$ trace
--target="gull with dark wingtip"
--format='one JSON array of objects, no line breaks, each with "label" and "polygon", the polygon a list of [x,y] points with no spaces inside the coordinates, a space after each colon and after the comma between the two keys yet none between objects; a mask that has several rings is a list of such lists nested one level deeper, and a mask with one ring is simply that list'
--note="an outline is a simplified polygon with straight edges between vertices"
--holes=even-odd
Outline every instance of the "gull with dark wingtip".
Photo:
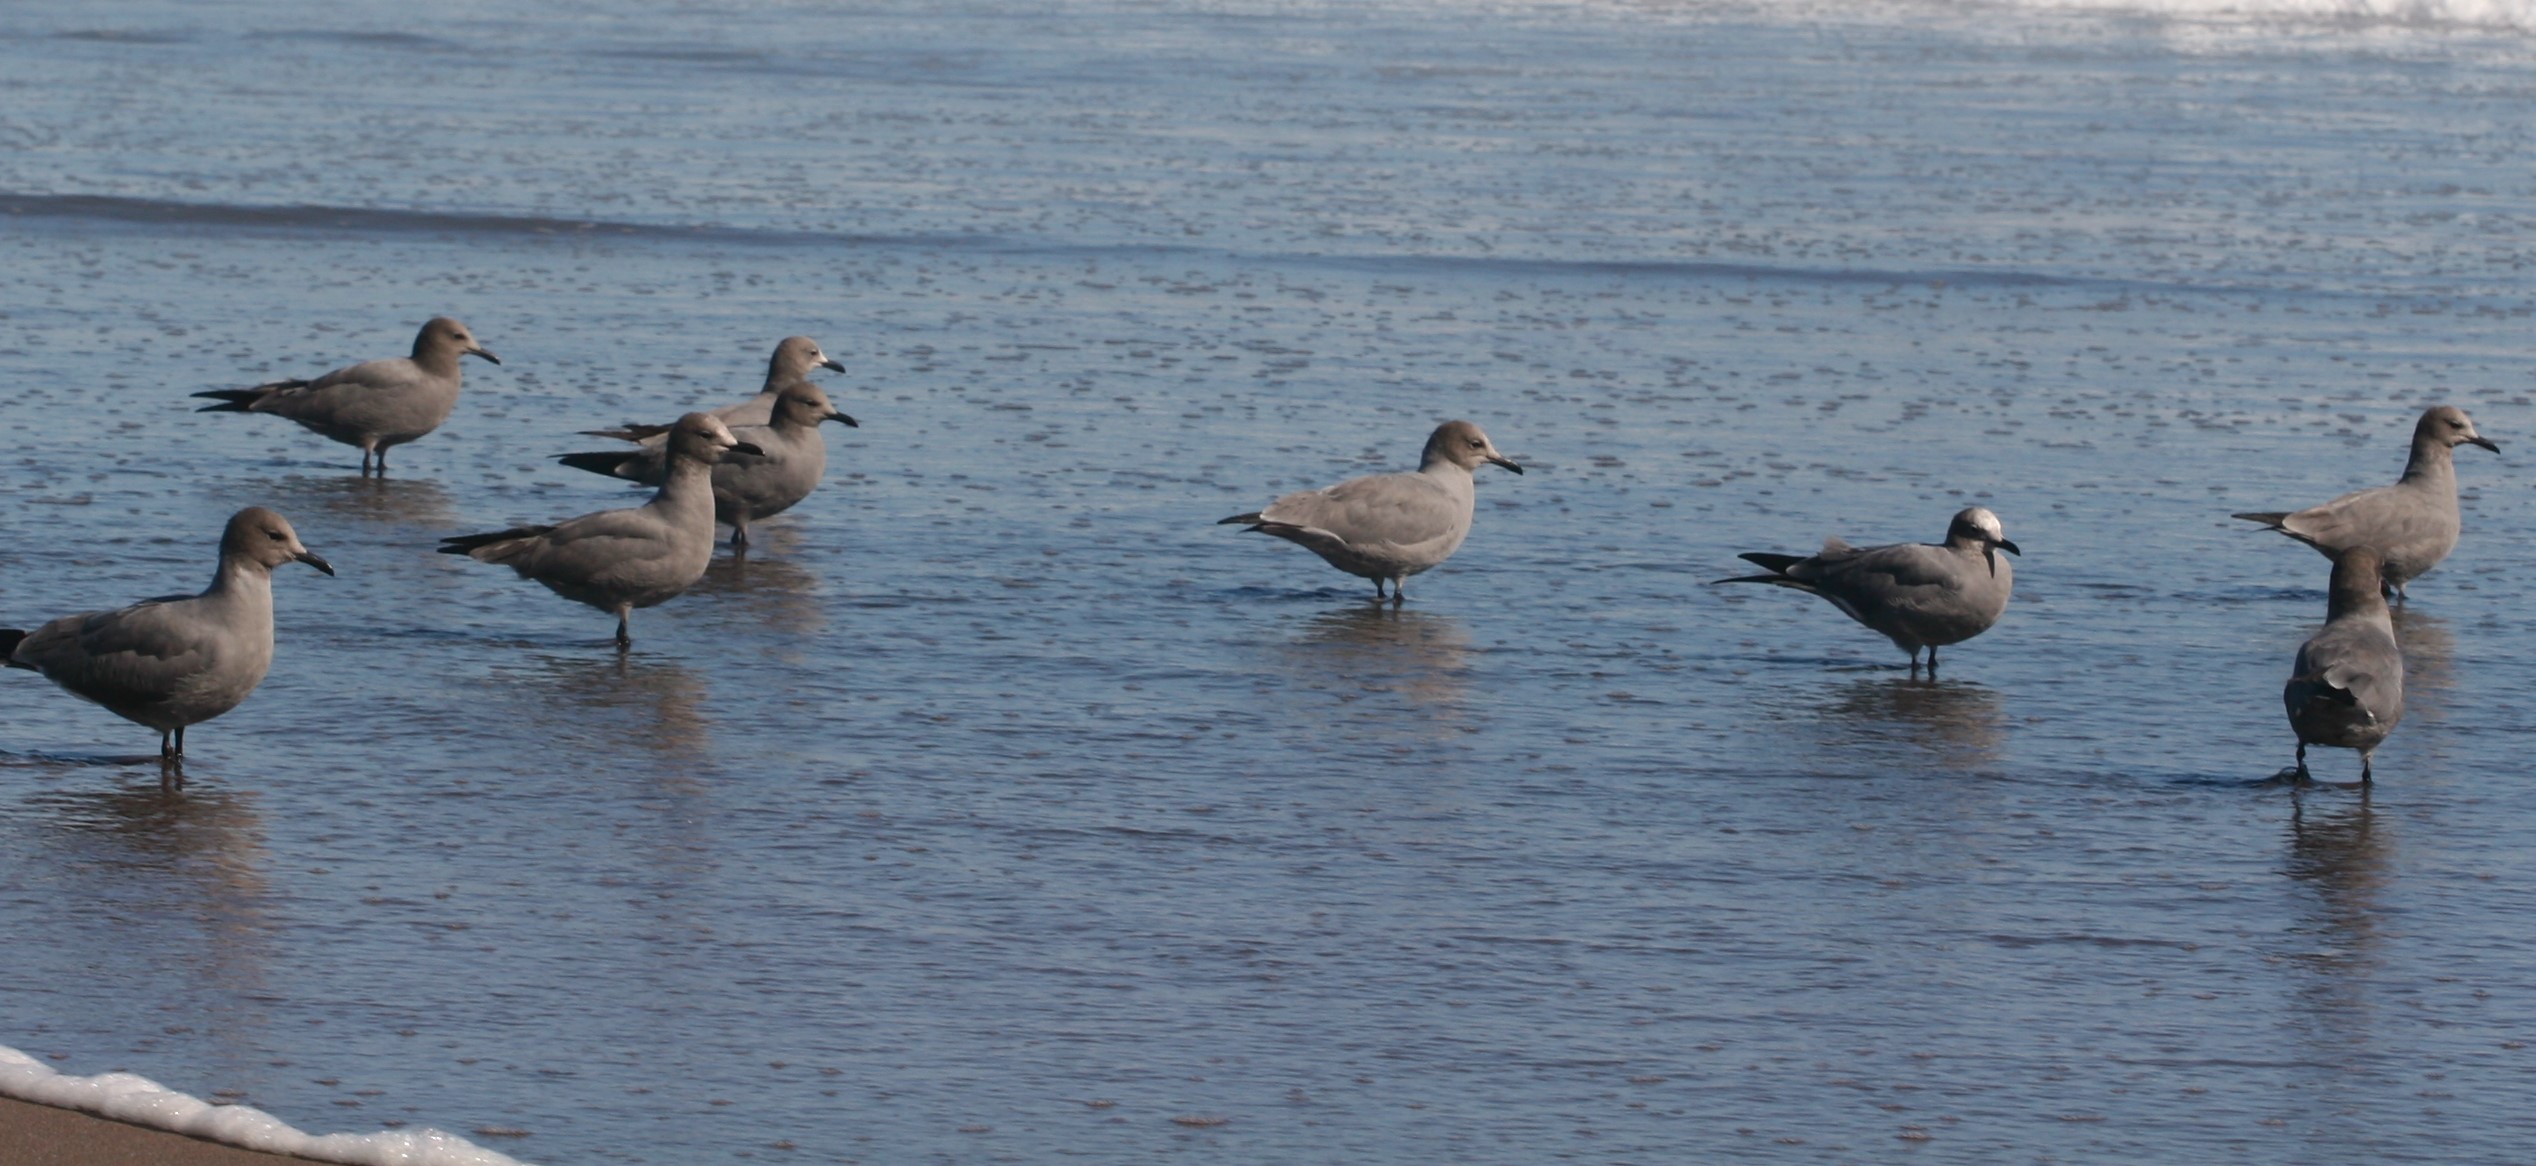
[{"label": "gull with dark wingtip", "polygon": [[[822,388],[802,380],[782,389],[769,424],[731,427],[735,437],[762,450],[762,455],[726,458],[712,468],[716,520],[733,527],[733,546],[743,549],[749,543],[749,523],[784,512],[804,499],[820,484],[827,460],[826,443],[818,428],[822,422],[835,420],[849,427],[860,427],[854,418],[836,409]],[[633,450],[558,455],[557,460],[567,466],[647,485],[660,485],[667,473],[669,456],[663,445],[647,444]]]},{"label": "gull with dark wingtip", "polygon": [[437,550],[512,567],[520,577],[536,581],[559,595],[617,615],[616,643],[621,650],[631,646],[630,612],[675,598],[704,576],[715,546],[712,467],[730,453],[759,454],[760,448],[735,438],[728,427],[709,414],[698,412],[683,415],[668,434],[669,469],[657,494],[642,507],[604,511],[549,525],[446,538]]},{"label": "gull with dark wingtip", "polygon": [[2370,783],[2373,752],[2391,733],[2403,716],[2404,664],[2383,592],[2381,555],[2372,547],[2354,547],[2337,555],[2330,581],[2327,624],[2301,646],[2282,694],[2289,720],[2297,740],[2297,776],[2307,780],[2306,749],[2311,744],[2353,749],[2361,753],[2361,782]]},{"label": "gull with dark wingtip", "polygon": [[246,389],[205,391],[191,395],[221,401],[197,412],[230,411],[273,414],[287,418],[334,441],[358,447],[363,451],[362,473],[386,473],[387,450],[431,433],[450,417],[463,385],[461,357],[472,355],[498,365],[500,359],[479,344],[465,325],[447,317],[435,317],[421,326],[409,357],[374,360],[334,370],[315,378],[273,381]]},{"label": "gull with dark wingtip", "polygon": [[2473,444],[2497,453],[2497,443],[2482,436],[2464,410],[2444,405],[2427,409],[2416,423],[2405,471],[2395,484],[2345,494],[2318,506],[2294,512],[2247,512],[2231,517],[2256,522],[2310,546],[2331,559],[2352,548],[2368,546],[2381,556],[2383,585],[2398,599],[2405,598],[2405,585],[2441,562],[2454,548],[2462,531],[2453,453],[2458,445]]},{"label": "gull with dark wingtip", "polygon": [[304,547],[289,522],[272,510],[252,506],[233,515],[223,531],[215,580],[201,594],[150,599],[121,609],[80,613],[53,620],[32,631],[0,630],[0,663],[38,672],[67,691],[161,733],[160,757],[170,763],[182,759],[186,727],[219,716],[240,704],[263,680],[272,662],[275,642],[271,571],[293,560],[332,576],[329,562]]},{"label": "gull with dark wingtip", "polygon": [[[733,428],[769,425],[777,402],[785,387],[806,382],[810,374],[819,369],[846,372],[844,364],[826,355],[818,342],[809,337],[796,335],[781,340],[771,356],[761,391],[749,399],[706,411]],[[654,448],[662,444],[671,425],[630,423],[611,429],[581,431],[585,435],[641,442]]]},{"label": "gull with dark wingtip", "polygon": [[1937,666],[1937,648],[1970,639],[1993,626],[2009,602],[2013,581],[2012,566],[1995,552],[2022,553],[2016,544],[2006,539],[1998,517],[1984,507],[1970,507],[1955,514],[1942,544],[1900,544],[1858,549],[1835,537],[1826,540],[1822,551],[1810,557],[1750,551],[1739,557],[1768,569],[1768,574],[1733,577],[1715,583],[1771,583],[1821,596],[1861,624],[1888,637],[1898,647],[1910,653],[1914,672],[1925,647],[1932,676]]},{"label": "gull with dark wingtip", "polygon": [[1249,530],[1279,537],[1311,549],[1338,570],[1374,581],[1378,601],[1388,579],[1394,604],[1405,598],[1404,579],[1440,565],[1456,551],[1470,532],[1475,509],[1475,468],[1489,463],[1521,475],[1522,467],[1498,452],[1486,434],[1470,421],[1456,420],[1438,426],[1425,444],[1418,471],[1355,478],[1327,488],[1284,495],[1260,510],[1221,519],[1218,524],[1246,524]]}]

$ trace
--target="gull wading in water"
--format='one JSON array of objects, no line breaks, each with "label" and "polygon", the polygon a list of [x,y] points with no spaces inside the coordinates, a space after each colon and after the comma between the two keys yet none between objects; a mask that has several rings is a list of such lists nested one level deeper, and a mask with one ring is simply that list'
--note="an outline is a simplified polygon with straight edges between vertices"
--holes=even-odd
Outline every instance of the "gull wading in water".
[{"label": "gull wading in water", "polygon": [[[734,437],[763,451],[761,455],[729,457],[712,468],[716,520],[733,527],[733,547],[742,549],[749,543],[749,523],[779,514],[806,498],[821,482],[827,460],[826,444],[817,427],[830,419],[857,428],[857,420],[835,408],[823,390],[804,380],[787,386],[778,395],[771,420],[765,425],[732,426]],[[667,470],[667,452],[661,445],[646,445],[633,450],[558,455],[557,461],[571,467],[649,485],[661,485]]]},{"label": "gull wading in water", "polygon": [[1475,502],[1474,470],[1485,462],[1521,475],[1522,467],[1499,453],[1478,425],[1457,419],[1438,426],[1427,439],[1418,471],[1355,478],[1324,489],[1287,494],[1258,511],[1223,518],[1218,524],[1246,524],[1249,530],[1279,537],[1311,549],[1338,570],[1374,581],[1378,601],[1388,579],[1394,604],[1405,598],[1402,581],[1445,562],[1464,541],[1472,525]]},{"label": "gull wading in water", "polygon": [[[827,356],[817,341],[807,336],[791,336],[780,342],[771,356],[761,392],[746,400],[707,411],[733,428],[767,425],[772,418],[775,405],[784,388],[806,381],[810,373],[821,368],[839,372],[846,371],[843,364]],[[657,448],[665,441],[670,425],[631,423],[612,429],[582,431],[585,435],[640,442]]]},{"label": "gull wading in water", "polygon": [[2417,421],[2406,466],[2397,483],[2343,495],[2318,506],[2294,512],[2248,512],[2231,517],[2256,522],[2313,547],[2330,559],[2356,547],[2370,547],[2381,557],[2383,587],[2401,600],[2407,583],[2441,562],[2454,548],[2462,529],[2452,451],[2460,444],[2473,444],[2498,453],[2497,443],[2482,436],[2464,410],[2445,405],[2428,408]]},{"label": "gull wading in water", "polygon": [[512,567],[520,577],[538,582],[559,595],[617,615],[616,643],[621,650],[631,646],[630,611],[659,604],[684,592],[705,574],[715,545],[712,467],[730,453],[758,454],[758,448],[735,438],[728,427],[708,413],[694,412],[681,417],[668,434],[669,471],[655,496],[644,506],[598,512],[549,526],[530,526],[444,539],[439,551]]},{"label": "gull wading in water", "polygon": [[446,317],[435,317],[421,326],[409,357],[374,360],[337,369],[315,378],[274,381],[245,389],[207,391],[192,395],[221,401],[197,412],[230,411],[273,414],[290,419],[330,439],[363,449],[362,472],[385,473],[387,450],[429,434],[449,418],[462,388],[461,357],[473,355],[498,365],[500,359],[479,344],[464,324]]},{"label": "gull wading in water", "polygon": [[2307,779],[2306,750],[2310,744],[2353,749],[2361,754],[2363,783],[2371,782],[2372,751],[2389,736],[2403,715],[2404,666],[2383,592],[2380,555],[2374,548],[2355,547],[2338,555],[2331,575],[2326,625],[2300,647],[2282,694],[2288,717],[2297,739],[2297,777]]},{"label": "gull wading in water", "polygon": [[64,689],[124,718],[161,732],[161,760],[174,763],[183,756],[185,728],[236,708],[261,682],[270,667],[275,645],[271,571],[296,560],[332,576],[331,564],[302,545],[290,523],[275,511],[253,506],[233,515],[224,529],[214,581],[199,595],[160,597],[119,609],[68,615],[30,631],[0,630],[0,663],[38,672]]},{"label": "gull wading in water", "polygon": [[1935,674],[1938,647],[1964,641],[1992,627],[2007,606],[2013,585],[2013,567],[1995,552],[2022,553],[2016,545],[2005,538],[1998,516],[1983,507],[1971,507],[1954,515],[1943,544],[1901,544],[1857,549],[1837,538],[1827,539],[1822,551],[1812,557],[1754,552],[1739,555],[1770,573],[1721,579],[1715,583],[1766,583],[1820,595],[1859,623],[1888,637],[1896,646],[1910,653],[1916,672],[1921,649],[1927,649],[1929,671]]}]

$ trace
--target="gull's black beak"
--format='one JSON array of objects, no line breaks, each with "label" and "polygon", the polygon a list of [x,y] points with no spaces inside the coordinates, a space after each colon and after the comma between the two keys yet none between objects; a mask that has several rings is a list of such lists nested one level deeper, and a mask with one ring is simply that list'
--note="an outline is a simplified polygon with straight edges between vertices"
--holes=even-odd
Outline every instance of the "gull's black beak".
[{"label": "gull's black beak", "polygon": [[498,357],[488,350],[479,346],[469,349],[468,353],[486,360],[497,365],[502,363]]},{"label": "gull's black beak", "polygon": [[1523,467],[1503,456],[1489,456],[1486,461],[1519,475],[1525,472]]},{"label": "gull's black beak", "polygon": [[846,371],[846,367],[840,361],[830,358],[822,361],[819,367],[842,373]]},{"label": "gull's black beak", "polygon": [[838,421],[849,427],[859,427],[859,422],[852,417],[840,411],[833,411],[823,420],[831,420]]},{"label": "gull's black beak", "polygon": [[2021,555],[2021,550],[2015,543],[2003,538],[1995,541],[1993,545],[2000,549],[2006,550],[2012,554]]},{"label": "gull's black beak", "polygon": [[296,560],[307,564],[329,576],[334,576],[336,571],[327,560],[313,552],[303,551],[293,556]]},{"label": "gull's black beak", "polygon": [[2478,434],[2468,439],[2471,444],[2477,445],[2495,453],[2501,450],[2497,443]]},{"label": "gull's black beak", "polygon": [[759,456],[764,456],[764,450],[756,444],[740,440],[724,452],[733,452]]}]

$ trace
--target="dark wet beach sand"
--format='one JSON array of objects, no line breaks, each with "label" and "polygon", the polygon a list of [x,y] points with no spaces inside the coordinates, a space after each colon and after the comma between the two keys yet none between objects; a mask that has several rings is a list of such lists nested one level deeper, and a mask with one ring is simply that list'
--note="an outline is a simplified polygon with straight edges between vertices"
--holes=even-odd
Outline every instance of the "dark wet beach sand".
[{"label": "dark wet beach sand", "polygon": [[76,1111],[0,1098],[0,1161],[13,1166],[265,1166],[309,1160],[296,1157],[261,1153],[116,1121]]}]

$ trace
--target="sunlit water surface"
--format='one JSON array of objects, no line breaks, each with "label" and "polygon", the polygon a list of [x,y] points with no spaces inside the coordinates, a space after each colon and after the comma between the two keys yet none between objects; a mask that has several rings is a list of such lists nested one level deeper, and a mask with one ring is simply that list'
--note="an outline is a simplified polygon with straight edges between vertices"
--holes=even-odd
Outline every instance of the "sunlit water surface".
[{"label": "sunlit water surface", "polygon": [[[2536,1138],[2536,954],[2524,711],[2536,703],[2529,175],[2536,41],[2503,27],[2188,21],[1986,7],[891,5],[307,7],[256,3],[16,7],[0,24],[0,623],[199,587],[229,510],[273,505],[342,573],[279,575],[280,660],[250,703],[193,733],[185,789],[161,794],[149,734],[15,672],[0,681],[0,1038],[77,1073],[122,1067],[317,1129],[440,1124],[539,1163],[1218,1161],[2508,1161]],[[608,617],[432,547],[437,538],[639,499],[547,457],[591,444],[573,431],[742,397],[776,339],[802,331],[846,362],[827,487],[610,650]],[[2469,534],[2402,616],[2413,702],[2373,791],[2287,788],[2279,681],[2322,607],[2323,559],[2226,519],[2392,479],[2417,411],[2463,404],[2505,452],[2462,451]],[[1707,587],[1747,550],[1934,537],[1977,501],[2026,549],[2006,620],[1916,681],[1890,646],[1804,595]],[[1530,473],[1483,472],[1477,533],[1395,611],[1299,549],[1211,524],[1282,491],[1409,464],[1429,426],[1474,418]],[[456,417],[368,482],[356,454],[270,418],[193,414],[186,394],[401,352],[422,317],[459,315],[506,361],[473,365]]]}]

